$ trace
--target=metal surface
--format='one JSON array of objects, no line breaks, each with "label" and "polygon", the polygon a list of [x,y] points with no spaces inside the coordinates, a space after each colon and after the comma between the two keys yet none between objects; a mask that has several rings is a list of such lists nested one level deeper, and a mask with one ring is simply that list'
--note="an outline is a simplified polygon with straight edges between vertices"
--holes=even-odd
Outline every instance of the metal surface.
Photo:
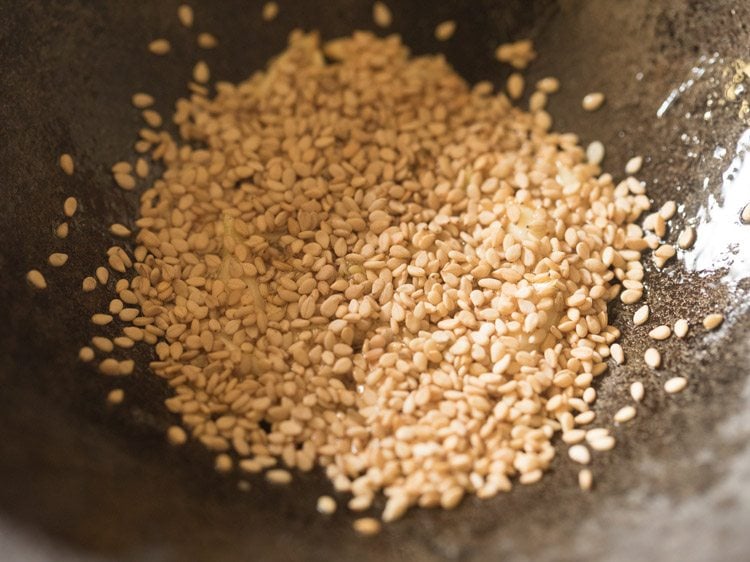
[{"label": "metal surface", "polygon": [[[195,31],[182,29],[175,16],[177,1],[7,0],[0,5],[0,185],[3,193],[0,255],[0,467],[1,558],[12,560],[463,560],[747,560],[750,556],[750,428],[746,379],[750,354],[747,282],[727,288],[720,273],[688,272],[677,259],[660,273],[649,266],[648,295],[653,317],[669,323],[684,315],[696,323],[708,310],[730,309],[729,319],[716,334],[694,330],[688,339],[665,344],[666,366],[657,377],[640,362],[647,327],[631,327],[632,306],[613,305],[613,321],[623,329],[628,364],[614,369],[599,382],[599,418],[606,421],[627,398],[627,381],[643,379],[648,394],[635,421],[616,431],[619,445],[611,454],[595,456],[596,490],[582,495],[575,483],[575,467],[559,457],[543,481],[485,502],[470,498],[452,512],[416,510],[372,540],[354,536],[346,509],[327,519],[314,512],[315,497],[331,488],[321,473],[300,476],[287,488],[273,488],[253,477],[249,493],[238,492],[235,478],[216,475],[209,455],[196,445],[174,450],[165,444],[162,430],[174,421],[161,404],[167,388],[143,369],[148,353],[140,348],[138,373],[121,383],[127,394],[123,405],[109,408],[104,398],[114,383],[76,360],[77,349],[93,334],[87,317],[107,301],[103,290],[83,295],[79,282],[99,265],[111,240],[105,225],[131,222],[138,195],[116,189],[107,170],[111,163],[129,155],[140,121],[128,98],[139,89],[154,93],[165,116],[184,89],[195,59],[204,56],[217,79],[241,80],[282,48],[292,27],[317,28],[328,38],[371,26],[369,1],[282,1],[280,17],[271,24],[260,21],[260,3],[241,0],[197,2]],[[559,76],[564,87],[549,103],[558,128],[579,133],[584,142],[601,139],[609,149],[604,167],[619,177],[625,160],[636,153],[648,157],[642,175],[656,204],[673,197],[682,204],[676,225],[694,217],[719,188],[744,125],[737,116],[739,102],[720,104],[732,60],[748,54],[750,9],[746,1],[610,0],[449,1],[430,4],[393,0],[394,26],[416,53],[442,51],[468,80],[491,79],[499,85],[509,70],[492,59],[493,47],[510,38],[534,37],[540,57],[529,70],[529,82],[548,74]],[[80,200],[68,240],[56,240],[52,229],[62,218],[62,200],[72,194]],[[691,384],[682,395],[668,398],[659,390],[667,374],[687,374]],[[592,89],[607,92],[607,105],[594,115],[580,110],[580,98]],[[459,21],[456,37],[443,45],[432,38],[433,25],[449,17]],[[48,272],[49,290],[36,293],[25,284],[24,273],[34,266]],[[205,29],[221,40],[219,49],[199,54],[194,37]],[[62,151],[74,152],[78,169],[73,177],[63,176],[55,162]],[[144,46],[161,35],[172,40],[173,53],[155,58]],[[72,256],[58,272],[43,266],[49,252],[64,249]],[[659,117],[655,114],[672,90],[693,76],[694,80]],[[717,52],[721,59],[711,63],[699,58]]]}]

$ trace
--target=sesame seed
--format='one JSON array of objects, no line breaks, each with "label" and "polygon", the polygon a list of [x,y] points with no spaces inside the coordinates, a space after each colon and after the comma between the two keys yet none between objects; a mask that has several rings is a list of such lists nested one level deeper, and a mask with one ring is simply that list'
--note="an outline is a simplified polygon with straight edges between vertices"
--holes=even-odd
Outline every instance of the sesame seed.
[{"label": "sesame seed", "polygon": [[655,340],[664,340],[668,339],[671,335],[671,328],[666,325],[661,325],[656,327],[649,331],[648,336]]},{"label": "sesame seed", "polygon": [[321,495],[317,500],[316,508],[319,513],[326,515],[331,515],[336,512],[337,506],[336,501],[330,496],[326,495]]},{"label": "sesame seed", "polygon": [[150,52],[156,55],[165,55],[171,50],[171,46],[168,40],[161,38],[152,41],[149,43],[148,48]]},{"label": "sesame seed", "polygon": [[101,336],[95,336],[91,338],[93,346],[103,352],[108,353],[112,352],[114,348],[113,342],[109,339],[105,337]]},{"label": "sesame seed", "polygon": [[648,305],[644,305],[637,309],[633,316],[633,321],[634,325],[638,326],[643,324],[647,322],[650,314],[650,310]]},{"label": "sesame seed", "polygon": [[65,216],[69,218],[73,217],[76,212],[77,208],[77,201],[75,197],[69,197],[64,201],[63,208]]},{"label": "sesame seed", "polygon": [[55,230],[55,234],[58,238],[63,239],[67,238],[69,231],[69,226],[67,222],[62,222],[57,226]]},{"label": "sesame seed", "polygon": [[141,114],[146,124],[155,129],[159,128],[163,123],[162,117],[159,113],[154,110],[150,109],[144,109]]},{"label": "sesame seed", "polygon": [[712,330],[716,328],[722,324],[724,320],[724,315],[719,313],[713,313],[708,315],[703,319],[702,324],[706,330]]},{"label": "sesame seed", "polygon": [[182,4],[178,6],[177,12],[177,16],[179,21],[184,27],[189,28],[193,27],[194,19],[194,14],[193,10],[191,6],[186,4]]},{"label": "sesame seed", "polygon": [[519,73],[512,73],[507,80],[506,88],[511,99],[519,99],[523,95],[524,85],[525,82],[523,76]]},{"label": "sesame seed", "polygon": [[683,319],[679,319],[675,322],[673,330],[676,337],[682,339],[687,335],[689,329],[689,325],[687,320]]},{"label": "sesame seed", "polygon": [[170,444],[175,446],[179,445],[183,445],[187,440],[187,435],[182,427],[173,425],[168,428],[166,433],[167,439]]},{"label": "sesame seed", "polygon": [[590,469],[585,468],[578,472],[578,480],[579,488],[584,491],[588,491],[592,488],[593,482],[593,477],[592,473]]},{"label": "sesame seed", "polygon": [[193,70],[193,78],[196,82],[201,83],[205,83],[209,81],[210,77],[210,71],[208,66],[205,61],[198,61],[195,66]]},{"label": "sesame seed", "polygon": [[64,265],[68,260],[68,255],[63,253],[52,253],[48,258],[48,262],[51,266],[56,267],[60,267]]},{"label": "sesame seed", "polygon": [[388,28],[392,23],[392,15],[390,9],[384,2],[378,0],[373,3],[373,11],[372,13],[373,19],[376,25],[382,28]]},{"label": "sesame seed", "polygon": [[594,411],[590,410],[579,414],[574,417],[575,423],[579,425],[586,425],[594,421],[596,415]]},{"label": "sesame seed", "polygon": [[644,360],[648,367],[655,369],[659,368],[661,364],[661,355],[658,350],[652,347],[645,350],[644,356]]},{"label": "sesame seed", "polygon": [[672,394],[681,392],[687,385],[687,380],[683,377],[678,376],[668,379],[664,384],[664,389],[667,393]]},{"label": "sesame seed", "polygon": [[96,278],[101,285],[107,285],[109,278],[109,271],[104,267],[100,266],[95,270],[95,274]]},{"label": "sesame seed", "polygon": [[594,141],[589,144],[586,150],[586,155],[587,159],[590,164],[597,165],[601,164],[604,158],[605,154],[605,148],[603,144],[599,141]]},{"label": "sesame seed", "polygon": [[661,216],[664,220],[668,220],[672,218],[676,212],[677,208],[675,201],[671,200],[668,200],[661,206],[658,212],[659,216]]},{"label": "sesame seed", "polygon": [[94,350],[91,347],[85,346],[79,350],[79,359],[85,362],[89,362],[93,360],[95,356]]},{"label": "sesame seed", "polygon": [[[154,99],[151,95],[144,93],[137,93],[132,96],[132,105],[139,109],[144,109],[149,107],[154,104]],[[125,171],[129,173],[130,169],[129,167]],[[114,170],[113,171],[118,172],[121,170]]]},{"label": "sesame seed", "polygon": [[82,284],[82,288],[83,292],[89,292],[93,291],[96,287],[97,282],[95,278],[91,276],[88,276],[83,279]]},{"label": "sesame seed", "polygon": [[207,49],[212,49],[218,47],[218,41],[216,37],[210,33],[203,32],[198,35],[197,39],[197,43],[200,48]]},{"label": "sesame seed", "polygon": [[589,445],[593,450],[601,452],[606,451],[613,449],[616,444],[616,441],[614,437],[609,435],[590,440]]},{"label": "sesame seed", "polygon": [[546,77],[536,82],[536,89],[546,94],[552,94],[558,92],[560,87],[559,79],[552,77]]},{"label": "sesame seed", "polygon": [[568,450],[568,455],[570,459],[577,463],[586,465],[590,463],[591,458],[590,453],[587,447],[583,445],[578,444],[571,446]]},{"label": "sesame seed", "polygon": [[110,226],[110,233],[118,237],[126,238],[131,236],[131,232],[128,228],[123,225],[118,223],[115,223]]},{"label": "sesame seed", "polygon": [[381,529],[381,525],[378,520],[370,517],[356,519],[353,523],[353,529],[359,534],[365,536],[370,536],[378,534]]},{"label": "sesame seed", "polygon": [[102,360],[99,364],[99,368],[100,372],[106,375],[112,376],[116,376],[120,374],[119,364],[117,360],[111,358],[107,358]]},{"label": "sesame seed", "polygon": [[233,465],[232,459],[227,453],[223,453],[216,456],[215,461],[215,470],[220,473],[225,474],[231,472]]},{"label": "sesame seed", "polygon": [[117,173],[113,175],[116,183],[121,189],[129,191],[135,188],[136,184],[135,179],[130,174],[124,173]]},{"label": "sesame seed", "polygon": [[59,165],[66,175],[72,176],[74,172],[74,162],[72,157],[69,153],[65,153],[60,156],[59,161]]},{"label": "sesame seed", "polygon": [[279,12],[279,5],[275,2],[267,2],[263,5],[262,12],[262,20],[269,22],[275,19]]},{"label": "sesame seed", "polygon": [[447,20],[442,22],[437,25],[434,32],[435,38],[439,41],[446,41],[450,39],[454,34],[456,29],[456,22],[453,20]]},{"label": "sesame seed", "polygon": [[125,394],[123,390],[119,388],[115,388],[110,391],[107,396],[107,402],[112,405],[117,405],[123,402]]},{"label": "sesame seed", "polygon": [[27,281],[33,286],[37,289],[41,290],[46,289],[47,285],[46,281],[44,277],[40,271],[33,269],[28,272],[26,276]]},{"label": "sesame seed", "polygon": [[598,110],[605,102],[605,97],[603,93],[597,92],[593,92],[585,95],[582,101],[582,106],[584,110],[591,112]]},{"label": "sesame seed", "polygon": [[495,51],[495,56],[498,61],[509,64],[515,68],[521,70],[525,69],[536,57],[536,53],[534,50],[532,41],[527,39],[514,42],[501,44]]},{"label": "sesame seed", "polygon": [[636,409],[632,406],[628,405],[621,408],[614,414],[613,418],[615,422],[620,423],[625,423],[633,419],[636,415]]},{"label": "sesame seed", "polygon": [[624,351],[619,343],[614,343],[610,345],[610,353],[613,359],[620,365],[624,364],[625,360]]},{"label": "sesame seed", "polygon": [[633,175],[638,173],[641,169],[643,162],[643,158],[640,156],[636,156],[630,159],[629,159],[625,166],[625,173],[629,175]]},{"label": "sesame seed", "polygon": [[643,399],[645,391],[644,386],[640,381],[636,381],[630,384],[630,394],[634,401],[639,402]]},{"label": "sesame seed", "polygon": [[92,315],[91,320],[95,325],[103,326],[108,324],[113,321],[113,316],[106,314],[99,313]]},{"label": "sesame seed", "polygon": [[677,241],[678,246],[682,249],[686,250],[692,248],[696,240],[696,233],[695,229],[691,226],[687,226],[679,235]]},{"label": "sesame seed", "polygon": [[637,302],[641,299],[643,295],[643,291],[638,289],[627,289],[620,294],[621,301],[625,304],[633,304]]},{"label": "sesame seed", "polygon": [[290,483],[292,479],[292,475],[289,471],[282,469],[272,469],[265,473],[266,480],[274,484],[286,484]]}]

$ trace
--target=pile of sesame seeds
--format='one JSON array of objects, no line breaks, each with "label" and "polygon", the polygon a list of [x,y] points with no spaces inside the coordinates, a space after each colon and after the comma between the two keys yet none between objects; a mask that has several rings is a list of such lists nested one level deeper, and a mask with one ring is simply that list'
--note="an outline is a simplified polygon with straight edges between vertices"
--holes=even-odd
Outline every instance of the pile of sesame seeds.
[{"label": "pile of sesame seeds", "polygon": [[[635,222],[650,206],[643,185],[631,176],[640,170],[642,157],[630,159],[620,184],[600,171],[604,145],[581,148],[575,135],[554,133],[544,105],[560,84],[551,76],[537,83],[526,113],[482,82],[470,89],[440,56],[411,58],[396,36],[381,40],[363,32],[321,46],[316,36],[293,33],[288,49],[265,70],[239,85],[217,83],[214,98],[207,95],[210,72],[205,62],[196,63],[191,98],[179,101],[174,119],[182,136],[178,141],[163,131],[150,94],[132,96],[149,127],[135,149],[165,163],[166,173],[142,193],[133,255],[116,245],[107,254],[108,265],[82,281],[84,292],[108,283],[110,269],[121,275],[107,313],[92,315],[94,326],[107,326],[116,318],[125,325],[117,337],[94,336],[80,354],[107,375],[122,376],[134,372],[133,359],[116,359],[140,341],[153,345],[158,358],[150,367],[175,390],[166,404],[182,421],[167,430],[168,441],[178,446],[193,437],[215,452],[217,471],[264,472],[270,483],[285,484],[292,480],[291,468],[306,471],[322,465],[337,491],[351,493],[350,510],[366,511],[381,490],[388,499],[381,518],[391,522],[412,506],[453,508],[468,493],[484,498],[539,480],[555,454],[551,439],[560,431],[571,461],[588,466],[594,453],[613,449],[616,440],[605,427],[588,428],[595,420],[593,379],[606,371],[606,358],[625,362],[618,329],[608,324],[607,302],[616,297],[631,305],[643,297],[641,253],[650,249],[659,268],[675,254],[674,248],[660,242],[677,207],[670,201],[637,226]],[[149,173],[143,157],[111,167],[116,185],[129,192]],[[530,41],[497,50],[497,57],[522,70],[536,56]],[[687,335],[686,319],[649,332],[655,341]],[[521,74],[514,72],[507,83],[508,96],[520,99],[526,84]],[[390,26],[392,15],[379,1],[372,12],[379,26]],[[613,421],[624,424],[636,416],[636,408],[628,403],[617,411]],[[379,531],[378,520],[364,517],[354,527],[364,535]],[[606,100],[596,92],[581,101],[585,110],[597,111]],[[688,380],[673,376],[663,385],[667,393],[681,392]],[[643,360],[654,370],[662,365],[659,350],[650,347]],[[436,38],[448,41],[456,26],[446,21],[435,29]],[[317,508],[326,515],[336,510],[335,499],[322,495]],[[157,39],[148,49],[160,56],[169,54],[169,41]],[[581,489],[592,488],[593,472],[583,467],[578,476]],[[629,393],[636,404],[644,398],[643,383],[634,382]],[[116,237],[130,238],[131,229],[116,223],[109,228]],[[74,174],[73,157],[65,154],[59,162],[65,174]],[[47,285],[42,274],[34,269],[27,279],[40,289]],[[722,315],[711,315],[702,322],[707,331],[721,325]],[[178,13],[183,26],[193,27],[193,15],[182,6]],[[677,245],[689,248],[696,235],[685,230]],[[115,388],[107,398],[112,405],[123,402],[123,391]],[[211,34],[200,34],[203,49],[219,44]],[[68,256],[56,252],[48,263],[61,268]],[[77,211],[72,197],[64,205],[67,219]],[[648,322],[649,308],[644,304],[637,323]],[[264,8],[264,19],[274,19],[277,8]]]}]

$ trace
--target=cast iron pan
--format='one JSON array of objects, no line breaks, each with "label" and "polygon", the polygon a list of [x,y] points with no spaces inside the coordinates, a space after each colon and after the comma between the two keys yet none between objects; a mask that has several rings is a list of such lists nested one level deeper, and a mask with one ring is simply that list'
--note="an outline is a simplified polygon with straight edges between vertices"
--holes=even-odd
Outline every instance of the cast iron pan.
[{"label": "cast iron pan", "polygon": [[[750,429],[746,377],[750,350],[747,282],[727,281],[723,271],[693,271],[684,266],[696,256],[681,256],[660,272],[648,266],[648,298],[655,318],[672,321],[683,315],[697,322],[708,311],[729,310],[729,318],[718,332],[707,335],[697,329],[685,340],[664,345],[666,365],[660,376],[647,372],[640,360],[648,327],[632,328],[632,306],[613,305],[612,316],[625,333],[623,345],[631,360],[599,381],[599,419],[606,420],[626,400],[628,380],[643,379],[648,393],[635,421],[617,430],[618,448],[595,458],[596,490],[586,495],[577,490],[574,467],[559,456],[542,482],[484,502],[470,498],[452,512],[416,510],[371,540],[354,536],[346,509],[327,520],[314,512],[315,497],[331,488],[321,473],[300,476],[287,488],[273,488],[253,477],[249,493],[238,492],[236,478],[216,475],[210,456],[197,445],[175,450],[164,443],[163,429],[175,421],[162,406],[166,386],[144,370],[149,351],[139,348],[140,370],[122,383],[127,398],[119,408],[108,407],[104,398],[114,383],[76,360],[77,349],[93,334],[87,318],[107,301],[103,290],[83,295],[80,281],[102,263],[111,240],[106,228],[112,221],[131,223],[138,195],[115,189],[107,167],[129,155],[140,121],[128,98],[141,89],[156,95],[160,112],[167,116],[184,89],[196,58],[195,31],[210,31],[220,38],[220,48],[204,54],[216,79],[241,80],[282,49],[291,28],[320,29],[326,39],[372,26],[370,2],[282,0],[280,17],[270,24],[260,20],[260,3],[246,0],[192,1],[196,14],[196,30],[182,29],[175,16],[178,0],[4,0],[0,5],[0,180],[3,213],[0,231],[0,558],[4,560],[374,560],[750,560]],[[626,158],[639,153],[647,157],[642,175],[657,206],[671,197],[681,203],[677,225],[692,221],[710,205],[722,209],[721,174],[730,166],[744,123],[737,116],[741,101],[722,102],[735,58],[748,55],[750,6],[745,0],[526,0],[446,1],[392,0],[394,27],[417,54],[441,50],[469,82],[487,78],[500,85],[510,70],[492,59],[493,47],[509,39],[532,37],[541,56],[528,71],[530,81],[552,73],[564,86],[549,104],[558,129],[578,132],[585,144],[599,138],[608,148],[605,167],[619,177]],[[56,240],[52,229],[62,218],[62,201],[71,194],[81,202],[67,241]],[[667,374],[685,374],[691,382],[684,394],[667,399],[659,389]],[[580,98],[593,89],[608,93],[607,106],[593,115],[581,111]],[[47,271],[50,289],[38,293],[26,285],[23,274],[34,266]],[[434,24],[449,18],[459,22],[456,37],[444,44],[433,40]],[[747,250],[750,227],[729,241],[712,234],[702,241],[722,253],[729,242]],[[148,40],[168,36],[174,52],[158,59],[146,51]],[[67,266],[53,272],[44,264],[48,253],[63,249],[72,255]],[[56,164],[60,152],[74,153],[78,172],[64,177]],[[717,221],[735,224],[737,208]],[[748,196],[748,185],[734,185]]]}]

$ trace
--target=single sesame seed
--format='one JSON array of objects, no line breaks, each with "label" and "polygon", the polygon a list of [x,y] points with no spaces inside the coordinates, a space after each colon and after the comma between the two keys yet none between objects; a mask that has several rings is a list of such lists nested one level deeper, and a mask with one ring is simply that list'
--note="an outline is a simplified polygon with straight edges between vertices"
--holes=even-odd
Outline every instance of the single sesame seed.
[{"label": "single sesame seed", "polygon": [[114,173],[114,179],[116,183],[121,189],[129,191],[135,188],[136,184],[135,179],[130,174],[122,173]]},{"label": "single sesame seed", "polygon": [[101,285],[107,285],[109,278],[109,272],[107,268],[100,266],[95,270],[95,274],[96,278]]},{"label": "single sesame seed", "polygon": [[679,319],[675,322],[673,330],[676,337],[682,339],[687,335],[689,329],[689,325],[687,320],[683,319]]},{"label": "single sesame seed", "polygon": [[97,282],[95,278],[91,276],[88,276],[83,279],[82,284],[82,290],[85,292],[89,292],[93,291],[96,287]]},{"label": "single sesame seed", "polygon": [[450,39],[454,34],[456,29],[456,22],[453,20],[447,20],[442,22],[437,25],[434,32],[435,38],[439,41],[446,41]]},{"label": "single sesame seed", "polygon": [[113,342],[109,339],[105,337],[101,336],[95,336],[91,338],[92,343],[96,348],[105,353],[109,353],[113,351],[114,347]]},{"label": "single sesame seed", "polygon": [[123,390],[119,388],[115,388],[110,391],[107,396],[107,402],[112,405],[117,405],[123,402],[125,394]]},{"label": "single sesame seed", "polygon": [[222,453],[217,455],[215,459],[215,470],[220,473],[226,474],[232,471],[233,465],[232,459],[227,453]]},{"label": "single sesame seed", "polygon": [[644,386],[641,381],[634,381],[630,386],[630,394],[634,401],[639,402],[643,399],[645,391]]},{"label": "single sesame seed", "polygon": [[47,288],[47,284],[45,279],[43,275],[40,271],[33,269],[28,272],[26,276],[27,281],[33,286],[37,289],[43,290]]},{"label": "single sesame seed", "polygon": [[126,238],[131,236],[131,232],[128,228],[123,225],[118,223],[115,223],[110,226],[110,233],[118,237]]},{"label": "single sesame seed", "polygon": [[686,250],[692,248],[696,240],[696,233],[695,229],[691,226],[687,226],[680,234],[677,241],[678,246],[682,249]]},{"label": "single sesame seed", "polygon": [[55,234],[58,238],[63,239],[67,238],[69,231],[69,224],[66,222],[62,222],[56,227]]},{"label": "single sesame seed", "polygon": [[94,350],[91,347],[85,346],[79,350],[79,359],[85,362],[89,362],[93,360],[95,356]]},{"label": "single sesame seed", "polygon": [[337,508],[337,504],[335,500],[330,496],[326,495],[321,495],[317,500],[316,508],[319,513],[327,515],[331,515],[335,512]]},{"label": "single sesame seed", "polygon": [[603,144],[599,141],[594,141],[589,144],[586,150],[586,155],[587,159],[590,164],[597,165],[601,164],[604,158],[605,154],[605,148]]},{"label": "single sesame seed", "polygon": [[193,70],[193,79],[197,82],[202,84],[208,82],[210,78],[210,71],[208,66],[205,61],[198,61],[195,66]]},{"label": "single sesame seed", "polygon": [[610,345],[610,353],[613,359],[620,365],[624,364],[625,360],[624,351],[619,343],[614,343]]},{"label": "single sesame seed", "polygon": [[608,435],[594,439],[589,442],[589,446],[594,450],[599,452],[608,451],[614,448],[616,444],[616,439],[612,436]]},{"label": "single sesame seed", "polygon": [[596,415],[594,411],[590,410],[589,411],[583,412],[579,414],[574,417],[575,423],[579,425],[586,425],[594,421]]},{"label": "single sesame seed", "polygon": [[650,310],[648,305],[644,305],[637,309],[633,316],[633,321],[634,325],[638,326],[643,324],[647,322],[650,314]]},{"label": "single sesame seed", "polygon": [[119,364],[117,360],[110,358],[104,358],[99,364],[99,371],[103,374],[110,376],[116,376],[120,374]]},{"label": "single sesame seed", "polygon": [[59,160],[59,164],[62,169],[67,176],[72,176],[74,172],[74,162],[72,157],[69,153],[65,153],[60,156]]},{"label": "single sesame seed", "polygon": [[264,4],[262,10],[262,20],[269,22],[273,20],[278,16],[279,10],[279,5],[275,2],[271,1]]},{"label": "single sesame seed", "polygon": [[183,445],[187,440],[187,435],[182,427],[173,425],[168,428],[166,433],[167,439],[170,444],[175,446],[179,445]]},{"label": "single sesame seed", "polygon": [[661,364],[661,355],[658,350],[652,347],[645,350],[644,356],[644,360],[648,367],[655,369],[659,368]]},{"label": "single sesame seed", "polygon": [[633,175],[638,173],[641,169],[643,162],[643,158],[640,156],[636,156],[630,159],[629,159],[625,166],[625,173],[629,175]]},{"label": "single sesame seed", "polygon": [[[154,104],[154,99],[151,95],[144,93],[137,93],[132,95],[132,105],[139,109],[144,109],[149,107]],[[124,172],[129,172],[130,168],[128,167]],[[123,170],[112,170],[117,173]]]},{"label": "single sesame seed", "polygon": [[590,469],[584,468],[578,472],[578,480],[579,488],[584,491],[588,491],[592,488],[593,482],[593,477],[592,473]]},{"label": "single sesame seed", "polygon": [[519,73],[511,73],[507,80],[506,88],[511,99],[517,100],[523,95],[524,85],[525,82],[523,76]]},{"label": "single sesame seed", "polygon": [[615,422],[620,423],[625,423],[632,420],[636,415],[636,409],[632,406],[628,405],[621,408],[614,414],[613,418]]},{"label": "single sesame seed", "polygon": [[590,453],[587,447],[583,445],[578,444],[571,446],[568,450],[568,455],[570,459],[577,463],[586,465],[590,463],[591,458]]},{"label": "single sesame seed", "polygon": [[378,0],[373,3],[373,9],[372,13],[373,19],[376,25],[382,28],[388,28],[392,23],[392,15],[390,9],[384,2]]},{"label": "single sesame seed", "polygon": [[160,114],[154,110],[150,109],[144,109],[141,114],[144,120],[148,126],[156,129],[162,126],[163,122],[162,118]]},{"label": "single sesame seed", "polygon": [[536,82],[536,88],[540,91],[546,94],[552,94],[558,92],[560,87],[559,79],[552,77],[546,77]]},{"label": "single sesame seed", "polygon": [[584,110],[591,112],[598,110],[605,102],[605,97],[603,93],[599,92],[593,92],[585,95],[582,101],[582,106]]},{"label": "single sesame seed", "polygon": [[65,216],[69,218],[73,217],[76,212],[78,203],[75,197],[69,197],[64,201],[63,208]]},{"label": "single sesame seed", "polygon": [[165,55],[171,50],[171,46],[168,40],[161,38],[149,42],[148,48],[150,52],[156,55]]},{"label": "single sesame seed", "polygon": [[716,328],[722,324],[724,320],[724,315],[719,313],[713,313],[708,315],[703,319],[702,324],[706,330],[712,330]]},{"label": "single sesame seed", "polygon": [[189,28],[193,27],[194,19],[194,14],[193,10],[191,6],[186,4],[182,4],[178,6],[177,12],[177,16],[179,21],[184,27]]},{"label": "single sesame seed", "polygon": [[671,328],[666,325],[661,325],[656,327],[649,331],[648,336],[655,340],[664,340],[668,339],[671,335]]},{"label": "single sesame seed", "polygon": [[266,480],[274,484],[289,484],[292,480],[292,476],[290,472],[286,470],[282,469],[272,469],[265,473]]},{"label": "single sesame seed", "polygon": [[56,267],[60,267],[64,265],[68,260],[68,255],[63,253],[52,253],[48,258],[48,262],[51,266]]},{"label": "single sesame seed", "polygon": [[381,525],[378,520],[370,517],[356,519],[353,523],[353,529],[359,534],[365,536],[370,536],[378,534],[381,529]]},{"label": "single sesame seed", "polygon": [[112,316],[108,314],[97,313],[91,316],[91,321],[96,325],[102,326],[108,324],[112,322],[113,318]]},{"label": "single sesame seed", "polygon": [[664,220],[668,220],[672,218],[676,212],[677,208],[675,201],[671,200],[668,200],[661,206],[658,212],[659,216],[661,216]]},{"label": "single sesame seed", "polygon": [[210,33],[203,32],[198,35],[197,39],[197,43],[200,48],[207,49],[212,49],[218,47],[218,41],[216,37]]},{"label": "single sesame seed", "polygon": [[664,389],[667,393],[672,394],[681,392],[687,385],[687,379],[683,377],[678,376],[668,379],[664,384]]},{"label": "single sesame seed", "polygon": [[643,291],[638,289],[627,289],[620,294],[621,301],[625,304],[633,304],[637,302],[641,299],[643,295]]}]

